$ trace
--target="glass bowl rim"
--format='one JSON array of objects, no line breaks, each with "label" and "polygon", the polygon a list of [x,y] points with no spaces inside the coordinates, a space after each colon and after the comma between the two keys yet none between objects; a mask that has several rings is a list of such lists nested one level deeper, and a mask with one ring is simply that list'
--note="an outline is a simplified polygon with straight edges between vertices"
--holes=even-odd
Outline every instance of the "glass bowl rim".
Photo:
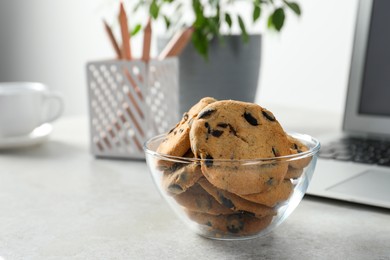
[{"label": "glass bowl rim", "polygon": [[[276,161],[292,161],[301,159],[312,156],[318,153],[321,147],[319,140],[307,134],[302,134],[294,132],[285,132],[289,135],[301,141],[305,137],[315,144],[312,148],[307,151],[295,154],[266,158],[244,159],[233,159],[235,160],[227,159],[212,159],[214,163],[238,162],[245,164],[248,163],[271,162]],[[166,136],[166,133],[154,136],[150,138],[144,142],[143,147],[144,151],[148,154],[158,158],[164,160],[181,163],[188,163],[197,162],[195,163],[206,162],[211,159],[190,158],[186,157],[174,156],[160,153],[152,150],[148,148],[149,144]]]}]

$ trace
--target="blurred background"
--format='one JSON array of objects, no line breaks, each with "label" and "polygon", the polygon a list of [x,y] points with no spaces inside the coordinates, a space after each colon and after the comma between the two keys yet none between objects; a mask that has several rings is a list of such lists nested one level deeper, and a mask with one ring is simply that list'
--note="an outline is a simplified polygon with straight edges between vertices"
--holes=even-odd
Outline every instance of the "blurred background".
[{"label": "blurred background", "polygon": [[[0,0],[0,81],[37,81],[47,84],[51,89],[60,91],[64,96],[66,104],[65,115],[79,115],[88,113],[88,106],[85,64],[89,61],[108,59],[115,57],[103,27],[102,19],[107,13],[106,6],[118,6],[118,1],[69,0],[65,1],[35,0],[26,1],[20,0]],[[267,107],[274,105],[301,107],[341,113],[343,109],[347,84],[355,18],[357,7],[357,0],[299,0],[303,15],[298,18],[289,16],[281,34],[269,33],[264,34],[259,85],[255,102]]]}]

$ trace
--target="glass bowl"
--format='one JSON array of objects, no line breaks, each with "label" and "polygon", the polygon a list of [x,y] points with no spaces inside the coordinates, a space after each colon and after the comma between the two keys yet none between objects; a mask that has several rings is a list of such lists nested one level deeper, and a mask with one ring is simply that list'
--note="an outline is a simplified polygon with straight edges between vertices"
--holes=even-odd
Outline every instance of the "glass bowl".
[{"label": "glass bowl", "polygon": [[200,235],[209,238],[224,240],[231,240],[255,238],[267,234],[278,226],[291,214],[301,201],[308,187],[314,171],[320,144],[316,139],[308,135],[295,133],[289,133],[289,135],[305,145],[307,149],[299,150],[296,154],[271,158],[263,158],[247,160],[216,160],[191,158],[191,154],[186,157],[177,157],[162,154],[155,152],[166,135],[159,135],[148,140],[144,147],[147,163],[156,185],[163,197],[178,216],[188,227]]}]

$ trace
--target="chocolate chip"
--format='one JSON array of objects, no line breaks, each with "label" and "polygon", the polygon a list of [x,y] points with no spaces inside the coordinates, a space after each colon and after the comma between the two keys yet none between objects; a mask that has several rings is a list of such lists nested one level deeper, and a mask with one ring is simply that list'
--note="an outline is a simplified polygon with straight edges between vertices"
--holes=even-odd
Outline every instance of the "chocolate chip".
[{"label": "chocolate chip", "polygon": [[181,163],[175,163],[168,169],[172,172],[174,172],[185,166],[185,164]]},{"label": "chocolate chip", "polygon": [[220,137],[223,133],[223,131],[217,130],[213,130],[211,133],[212,136],[216,137]]},{"label": "chocolate chip", "polygon": [[238,224],[230,224],[226,226],[227,230],[231,233],[235,234],[239,233],[241,229],[236,225]]},{"label": "chocolate chip", "polygon": [[279,151],[276,149],[278,148],[272,147],[272,151],[275,157],[279,157],[280,155]]},{"label": "chocolate chip", "polygon": [[249,216],[254,217],[256,216],[255,213],[254,213],[247,211],[241,211],[242,213]]},{"label": "chocolate chip", "polygon": [[302,150],[299,149],[298,145],[294,143],[293,145],[295,146],[293,146],[295,150],[297,150],[298,153],[302,153]]},{"label": "chocolate chip", "polygon": [[208,166],[208,168],[212,166],[213,164],[213,157],[211,155],[207,154],[206,156],[205,163],[207,168]]},{"label": "chocolate chip", "polygon": [[236,207],[235,206],[231,200],[227,198],[222,194],[219,192],[218,191],[218,196],[222,204],[223,205],[227,207],[232,209]]},{"label": "chocolate chip", "polygon": [[267,111],[262,110],[262,113],[264,117],[270,121],[274,121],[276,120],[274,116]]},{"label": "chocolate chip", "polygon": [[228,217],[228,222],[226,226],[227,229],[230,233],[235,234],[236,234],[243,230],[245,224],[243,220],[243,216],[241,215],[232,215]]},{"label": "chocolate chip", "polygon": [[236,136],[237,136],[237,135],[236,131],[232,125],[228,124],[230,132],[229,130],[229,132]]},{"label": "chocolate chip", "polygon": [[179,133],[182,133],[184,130],[183,129],[179,129]]},{"label": "chocolate chip", "polygon": [[184,113],[183,116],[183,120],[186,121],[187,121],[189,117],[188,113]]},{"label": "chocolate chip", "polygon": [[210,115],[214,113],[216,110],[214,109],[208,109],[203,111],[198,115],[198,119],[206,118],[210,117]]},{"label": "chocolate chip", "polygon": [[204,124],[207,129],[206,141],[207,139],[208,141],[209,135],[211,132],[211,128],[208,122],[204,122],[206,123]]},{"label": "chocolate chip", "polygon": [[274,178],[272,177],[270,177],[268,181],[265,183],[270,186],[274,185]]},{"label": "chocolate chip", "polygon": [[171,129],[170,129],[168,133],[168,134],[172,133],[175,129],[175,127]]},{"label": "chocolate chip", "polygon": [[224,123],[219,123],[218,122],[217,127],[226,128],[228,127],[228,124]]},{"label": "chocolate chip", "polygon": [[187,181],[189,176],[188,177],[188,172],[186,172],[182,174],[181,173],[178,179],[181,181]]},{"label": "chocolate chip", "polygon": [[210,221],[207,221],[207,223],[205,225],[212,227],[212,225]]},{"label": "chocolate chip", "polygon": [[258,124],[257,120],[249,113],[245,112],[243,115],[243,116],[249,124],[254,125],[252,126],[257,126]]}]

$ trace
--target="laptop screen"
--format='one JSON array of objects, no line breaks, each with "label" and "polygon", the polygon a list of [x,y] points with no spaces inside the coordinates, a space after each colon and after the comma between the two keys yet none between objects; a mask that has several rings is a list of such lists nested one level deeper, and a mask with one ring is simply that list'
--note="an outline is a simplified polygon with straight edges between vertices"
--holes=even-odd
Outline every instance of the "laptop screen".
[{"label": "laptop screen", "polygon": [[390,17],[389,13],[390,7],[390,0],[359,0],[359,6],[357,15],[353,51],[352,50],[350,73],[343,125],[343,131],[350,134],[390,138],[390,29]]},{"label": "laptop screen", "polygon": [[371,13],[371,20],[369,28],[368,38],[366,50],[366,57],[363,70],[362,87],[359,106],[359,114],[386,116],[390,116],[390,29],[390,21],[389,16],[390,4],[390,0],[377,0],[373,2]]}]

